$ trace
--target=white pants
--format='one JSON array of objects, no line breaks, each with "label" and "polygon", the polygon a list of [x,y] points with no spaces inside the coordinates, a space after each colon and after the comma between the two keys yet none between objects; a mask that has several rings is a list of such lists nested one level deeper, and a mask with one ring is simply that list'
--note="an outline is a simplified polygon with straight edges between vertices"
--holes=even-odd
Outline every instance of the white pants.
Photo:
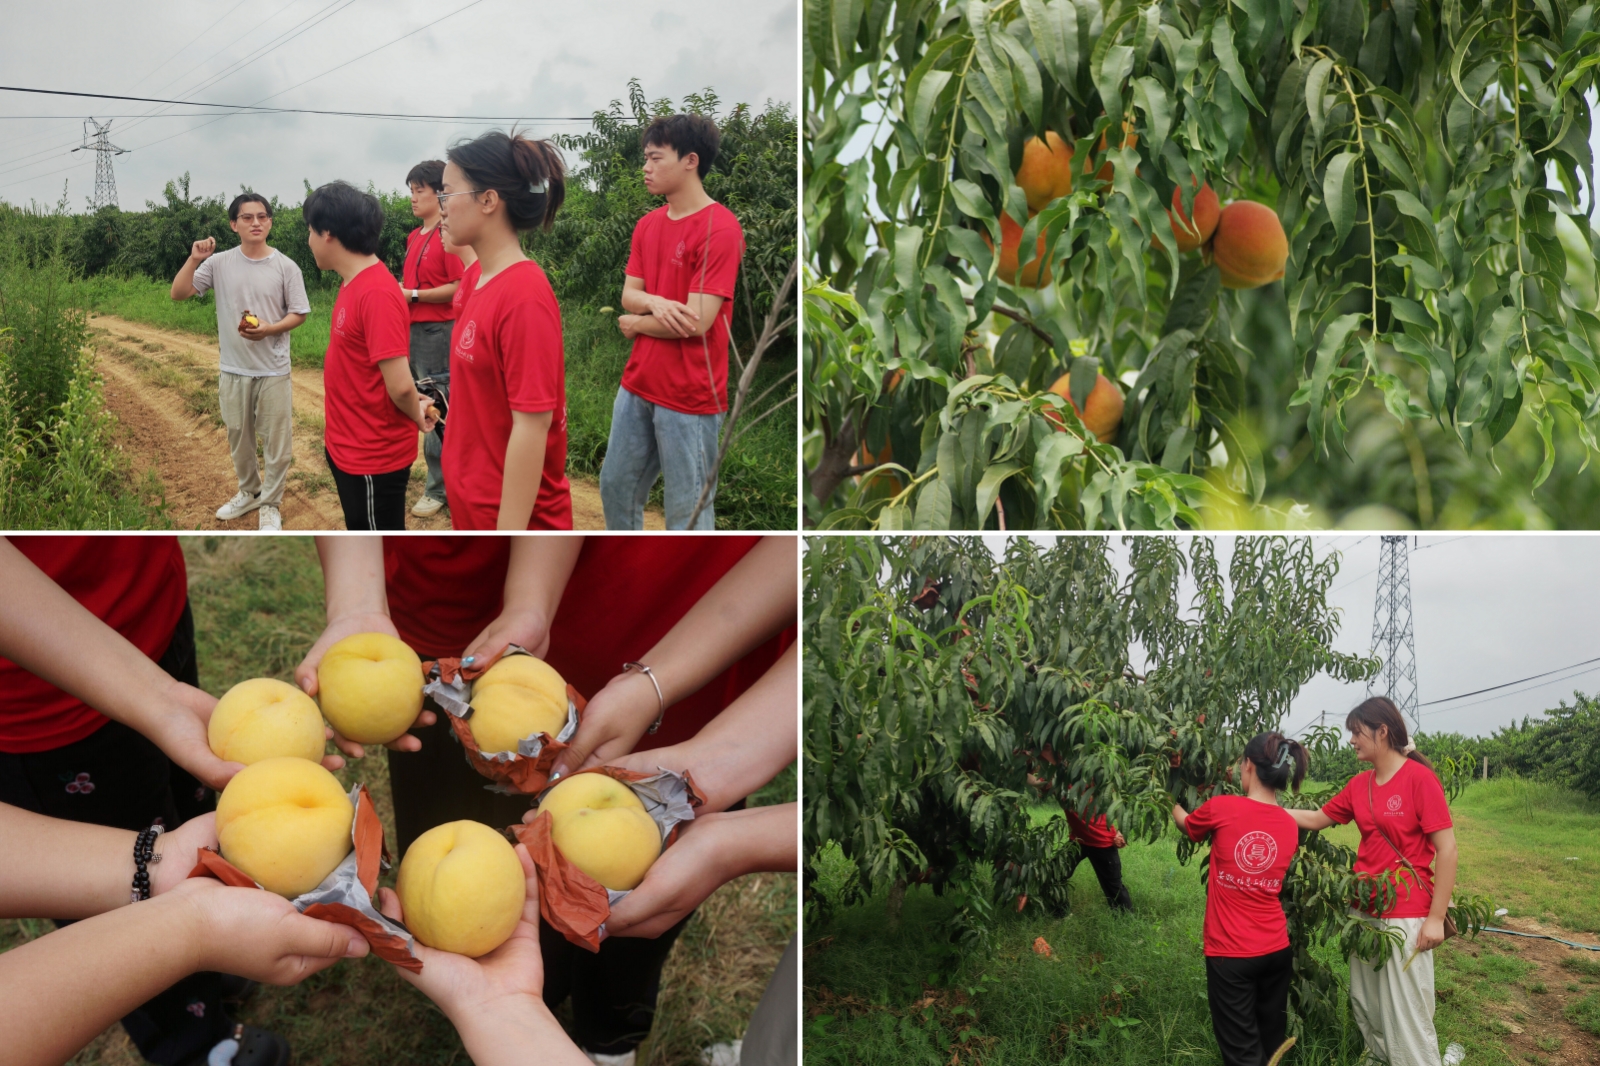
[{"label": "white pants", "polygon": [[1405,938],[1404,946],[1395,950],[1382,969],[1375,969],[1354,955],[1350,959],[1350,985],[1353,1014],[1373,1060],[1393,1066],[1442,1066],[1434,1019],[1435,995],[1433,951],[1419,952],[1408,968],[1425,917],[1380,919],[1382,924],[1403,931]]}]

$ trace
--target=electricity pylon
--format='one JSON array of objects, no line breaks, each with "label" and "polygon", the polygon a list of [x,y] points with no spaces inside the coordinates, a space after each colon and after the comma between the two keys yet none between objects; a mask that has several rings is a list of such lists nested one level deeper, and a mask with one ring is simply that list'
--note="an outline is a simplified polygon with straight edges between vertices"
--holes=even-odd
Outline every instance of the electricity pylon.
[{"label": "electricity pylon", "polygon": [[1379,574],[1375,603],[1372,637],[1373,652],[1381,657],[1383,665],[1379,674],[1369,681],[1367,695],[1387,696],[1412,723],[1414,732],[1420,729],[1417,694],[1416,669],[1406,536],[1382,536]]},{"label": "electricity pylon", "polygon": [[[91,150],[97,153],[95,190],[91,206],[96,211],[106,206],[119,206],[111,157],[117,154],[124,154],[127,150],[112,145],[108,140],[111,121],[102,125],[91,117],[84,123],[84,143],[72,151]],[[90,131],[93,126],[93,142]]]}]

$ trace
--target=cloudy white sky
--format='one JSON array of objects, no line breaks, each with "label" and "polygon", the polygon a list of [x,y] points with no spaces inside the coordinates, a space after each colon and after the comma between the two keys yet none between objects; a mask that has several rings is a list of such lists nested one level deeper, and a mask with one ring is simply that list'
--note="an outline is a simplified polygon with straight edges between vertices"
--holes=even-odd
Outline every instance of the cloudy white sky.
[{"label": "cloudy white sky", "polygon": [[[213,102],[358,111],[519,118],[536,135],[587,130],[587,123],[539,121],[540,116],[586,116],[625,95],[628,78],[637,77],[651,100],[713,89],[726,105],[797,101],[798,0],[701,0],[694,5],[627,2],[576,4],[531,0],[176,0],[133,3],[69,2],[8,5],[0,41],[0,80],[8,85]],[[166,182],[188,171],[198,193],[231,195],[243,184],[297,204],[306,179],[314,185],[336,178],[398,190],[414,162],[442,156],[445,145],[491,125],[276,114],[275,116],[112,118],[112,143],[132,151],[114,158],[120,205],[132,211],[159,197]],[[84,117],[139,116],[162,110],[190,116],[206,109],[0,92],[0,200],[55,203],[69,179],[70,210],[81,211],[94,186],[94,153],[69,151],[81,138]],[[443,21],[323,77],[315,76],[444,16]]]},{"label": "cloudy white sky", "polygon": [[[1600,576],[1600,536],[1509,535],[1420,535],[1409,555],[1418,686],[1424,729],[1481,735],[1572,698],[1572,690],[1600,693],[1600,662],[1484,695],[1426,706],[1430,703],[1600,657]],[[1365,654],[1370,646],[1380,546],[1379,536],[1316,536],[1317,555],[1338,550],[1343,560],[1328,601],[1344,613],[1336,649]],[[1347,685],[1319,676],[1301,690],[1285,725],[1297,732],[1325,710],[1330,724],[1342,726],[1344,715],[1365,696],[1365,685]],[[1218,554],[1225,570],[1235,537],[1217,537]],[[1112,540],[1120,572],[1127,574],[1127,554],[1119,537]],[[1004,536],[985,536],[993,549],[1003,552]],[[1186,605],[1193,597],[1192,581],[1179,596]]]}]

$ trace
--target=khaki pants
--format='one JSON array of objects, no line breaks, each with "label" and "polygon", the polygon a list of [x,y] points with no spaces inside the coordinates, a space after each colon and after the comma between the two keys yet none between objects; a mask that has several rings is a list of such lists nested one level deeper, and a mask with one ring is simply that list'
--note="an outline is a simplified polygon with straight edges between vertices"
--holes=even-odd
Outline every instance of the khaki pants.
[{"label": "khaki pants", "polygon": [[1406,970],[1406,961],[1411,958],[1425,917],[1381,919],[1382,924],[1404,931],[1405,942],[1378,971],[1353,955],[1350,960],[1350,980],[1353,1014],[1373,1060],[1393,1066],[1442,1066],[1434,1020],[1435,992],[1433,951],[1419,952]]},{"label": "khaki pants", "polygon": [[[221,412],[226,425],[230,450],[240,490],[261,497],[262,505],[280,507],[292,455],[292,396],[290,375],[255,377],[222,371],[219,378],[219,397]],[[256,437],[260,434],[266,470],[264,479],[256,457]]]}]

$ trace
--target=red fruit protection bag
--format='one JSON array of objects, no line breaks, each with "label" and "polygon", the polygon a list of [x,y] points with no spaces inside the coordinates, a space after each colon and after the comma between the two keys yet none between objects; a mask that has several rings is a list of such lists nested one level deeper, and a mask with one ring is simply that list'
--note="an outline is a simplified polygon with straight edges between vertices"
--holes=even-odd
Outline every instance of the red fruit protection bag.
[{"label": "red fruit protection bag", "polygon": [[[352,828],[353,850],[316,888],[291,900],[296,908],[307,916],[359,929],[377,956],[416,973],[424,967],[415,954],[413,937],[403,925],[382,915],[372,903],[380,870],[391,867],[381,824],[365,786],[360,784],[349,792],[355,811]],[[217,851],[203,849],[188,877],[211,876],[232,887],[261,888],[253,879],[226,860]]]},{"label": "red fruit protection bag", "polygon": [[503,794],[536,794],[545,788],[556,758],[565,750],[576,731],[587,700],[568,683],[567,692],[569,701],[567,721],[555,738],[540,732],[521,739],[516,752],[483,753],[477,746],[468,721],[473,712],[470,702],[473,682],[503,657],[510,655],[532,655],[520,646],[509,644],[504,651],[484,663],[462,668],[460,658],[447,658],[423,663],[426,680],[423,691],[448,713],[453,736],[464,748],[468,763],[480,774],[492,782],[486,789]]},{"label": "red fruit protection bag", "polygon": [[[532,822],[510,827],[515,837],[527,847],[539,880],[541,916],[571,942],[596,953],[606,935],[605,924],[612,908],[632,890],[609,890],[569,861],[555,846],[551,834],[552,817],[541,811]],[[663,851],[676,840],[678,824],[694,819],[694,810],[705,802],[695,790],[690,776],[662,769],[653,774],[600,765],[577,773],[601,773],[631,787],[661,830]]]}]

